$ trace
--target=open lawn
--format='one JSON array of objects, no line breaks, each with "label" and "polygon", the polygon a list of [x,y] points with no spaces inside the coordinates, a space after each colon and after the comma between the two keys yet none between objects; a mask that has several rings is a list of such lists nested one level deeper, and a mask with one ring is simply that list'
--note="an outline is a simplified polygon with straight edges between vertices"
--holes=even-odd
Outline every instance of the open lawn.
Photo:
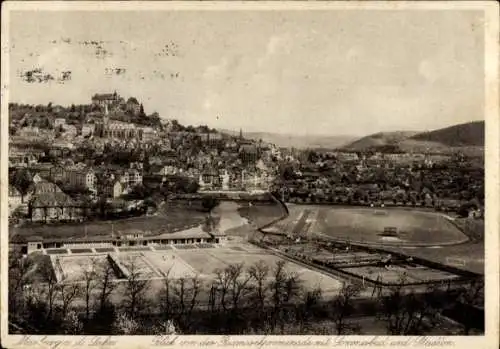
[{"label": "open lawn", "polygon": [[113,230],[116,232],[125,232],[131,230],[151,231],[152,233],[165,232],[171,232],[185,229],[196,224],[200,224],[204,221],[206,214],[193,210],[173,207],[154,216],[144,216],[108,221],[96,221],[76,224],[72,223],[55,225],[47,225],[41,224],[18,227],[10,227],[9,232],[10,236],[17,235],[29,237],[30,236],[41,236],[45,238],[65,238],[67,239],[80,238],[87,236],[109,236]]}]

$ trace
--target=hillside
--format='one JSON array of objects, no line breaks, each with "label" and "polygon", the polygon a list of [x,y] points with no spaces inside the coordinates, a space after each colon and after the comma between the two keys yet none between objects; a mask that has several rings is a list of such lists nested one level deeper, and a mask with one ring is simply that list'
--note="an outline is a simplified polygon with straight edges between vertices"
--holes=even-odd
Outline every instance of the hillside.
[{"label": "hillside", "polygon": [[484,146],[484,139],[485,125],[484,121],[477,121],[464,124],[457,125],[433,131],[420,133],[410,138],[412,139],[422,141],[436,142],[445,145],[453,147],[468,146]]},{"label": "hillside", "polygon": [[[340,135],[336,136],[312,135],[303,135],[287,134],[264,132],[244,132],[243,136],[247,139],[252,139],[257,141],[260,139],[265,142],[275,144],[279,147],[291,148],[292,147],[300,149],[309,148],[322,148],[333,149],[341,147],[355,139],[355,136],[348,136]],[[221,129],[220,132],[235,136],[239,134],[239,132],[230,130],[225,130]]]},{"label": "hillside", "polygon": [[400,131],[396,132],[382,132],[367,136],[355,141],[344,147],[345,150],[358,151],[374,150],[383,151],[426,152],[445,153],[451,153],[459,151],[472,156],[478,156],[482,155],[484,148],[484,121],[477,121],[425,132]]},{"label": "hillside", "polygon": [[397,146],[402,141],[419,133],[418,132],[406,131],[396,131],[394,132],[382,132],[374,134],[367,136],[355,141],[344,147],[346,149],[358,151],[366,150],[370,148],[377,148],[383,146]]}]

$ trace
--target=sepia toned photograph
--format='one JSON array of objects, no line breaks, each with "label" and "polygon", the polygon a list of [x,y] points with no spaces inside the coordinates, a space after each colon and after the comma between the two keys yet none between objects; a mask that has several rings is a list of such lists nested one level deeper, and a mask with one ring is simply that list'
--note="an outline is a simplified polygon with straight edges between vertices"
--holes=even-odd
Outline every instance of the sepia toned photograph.
[{"label": "sepia toned photograph", "polygon": [[[3,14],[2,51],[8,58],[2,64],[2,273],[2,336],[16,336],[13,346],[34,346],[30,336],[40,336],[50,348],[60,347],[46,340],[52,336],[151,336],[155,338],[180,338],[185,335],[224,336],[341,336],[347,345],[349,336],[427,336],[414,345],[438,345],[431,339],[464,336],[485,338],[488,314],[498,323],[498,305],[486,302],[486,284],[498,288],[498,235],[496,198],[499,184],[486,178],[491,165],[498,167],[498,140],[487,143],[489,129],[499,125],[488,120],[488,59],[499,57],[487,54],[487,11],[496,9],[484,3],[461,8],[347,7],[268,6],[254,4],[170,7],[145,3],[133,6],[68,3],[57,9],[56,4],[12,4]],[[489,262],[485,249],[494,248]]]}]

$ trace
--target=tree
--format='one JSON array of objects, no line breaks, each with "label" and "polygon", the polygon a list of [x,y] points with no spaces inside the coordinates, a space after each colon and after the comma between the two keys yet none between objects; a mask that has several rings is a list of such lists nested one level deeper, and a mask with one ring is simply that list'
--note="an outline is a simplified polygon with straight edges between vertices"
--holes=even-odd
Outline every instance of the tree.
[{"label": "tree", "polygon": [[103,263],[97,271],[97,275],[99,276],[98,281],[96,287],[99,295],[98,298],[99,303],[98,308],[99,312],[103,312],[109,303],[109,299],[111,295],[116,288],[117,284],[113,281],[114,271],[110,263]]},{"label": "tree", "polygon": [[299,294],[301,289],[300,286],[300,281],[296,273],[290,273],[285,270],[285,261],[279,260],[275,265],[272,274],[272,279],[270,287],[271,293],[271,299],[273,307],[272,318],[272,326],[273,330],[279,324],[282,334],[284,331],[284,327],[286,322],[287,308],[295,299]]},{"label": "tree", "polygon": [[74,301],[81,293],[81,289],[79,284],[71,283],[65,283],[64,280],[58,284],[58,289],[60,296],[62,305],[61,310],[61,316],[63,320],[66,319],[71,306]]},{"label": "tree", "polygon": [[336,330],[337,335],[345,334],[349,330],[354,329],[345,321],[352,313],[354,308],[353,303],[353,299],[361,292],[361,288],[355,285],[344,283],[337,296],[332,300],[330,305],[331,309],[331,316],[334,322]]},{"label": "tree", "polygon": [[244,297],[248,291],[248,284],[251,279],[251,277],[248,273],[244,273],[244,266],[242,262],[238,264],[234,264],[227,266],[228,270],[230,279],[230,286],[229,290],[230,296],[232,303],[232,307],[233,315],[237,315],[239,306],[241,301]]},{"label": "tree", "polygon": [[82,333],[83,329],[83,325],[80,320],[77,313],[73,310],[72,310],[67,313],[67,315],[63,318],[62,327],[64,334],[73,335],[77,335]]},{"label": "tree", "polygon": [[212,232],[217,228],[219,221],[220,220],[213,216],[209,214],[206,217],[204,222],[202,226],[202,230],[205,232],[211,233]]},{"label": "tree", "polygon": [[[480,306],[484,304],[484,282],[479,280],[472,280],[471,282],[465,285],[454,291],[455,297],[453,303],[462,307],[468,308],[471,307]],[[465,318],[461,321],[460,321],[463,327],[461,332],[465,335],[469,335],[471,330],[475,326],[473,319]]]},{"label": "tree", "polygon": [[143,105],[141,102],[139,111],[139,115],[141,118],[145,118],[146,116]]},{"label": "tree", "polygon": [[217,293],[219,301],[218,303],[219,305],[218,309],[220,312],[220,308],[222,305],[222,310],[226,313],[228,309],[227,302],[227,298],[231,281],[230,271],[227,267],[224,269],[219,269],[215,270],[215,289]]},{"label": "tree", "polygon": [[45,304],[47,305],[46,320],[48,323],[52,323],[54,312],[54,306],[58,292],[58,285],[56,276],[54,270],[47,268],[42,269],[42,274],[44,289],[46,297]]},{"label": "tree", "polygon": [[300,328],[303,328],[304,324],[314,319],[318,313],[320,313],[322,306],[321,301],[322,295],[322,291],[320,287],[318,287],[311,291],[307,291],[304,295],[301,304],[297,307],[296,312],[296,319],[298,320]]},{"label": "tree", "polygon": [[191,320],[192,313],[197,304],[198,295],[201,289],[201,282],[197,275],[191,278],[179,278],[174,284],[173,290],[176,319],[179,324],[184,328],[189,328],[192,318]]},{"label": "tree", "polygon": [[206,196],[202,198],[202,206],[207,212],[211,212],[214,208],[218,206],[219,202],[217,199],[217,198],[210,196]]},{"label": "tree", "polygon": [[90,320],[91,299],[92,292],[95,288],[97,284],[97,271],[96,269],[98,261],[94,258],[90,258],[89,263],[86,265],[81,266],[83,278],[83,289],[82,291],[84,296],[85,304],[85,319],[87,325],[89,318]]},{"label": "tree", "polygon": [[20,250],[14,247],[8,254],[8,306],[9,316],[22,317],[26,307],[26,290],[31,287],[32,276],[31,278],[34,265],[33,260],[27,257],[23,257]]},{"label": "tree", "polygon": [[137,256],[132,256],[128,261],[124,263],[129,273],[127,276],[126,284],[126,288],[124,293],[125,299],[125,306],[127,311],[127,315],[132,319],[136,318],[140,312],[145,307],[144,296],[145,292],[151,282],[147,279],[144,279],[141,273],[136,260]]},{"label": "tree", "polygon": [[401,277],[399,283],[389,290],[387,294],[381,293],[378,298],[381,306],[378,317],[386,322],[388,335],[421,335],[425,333],[434,326],[437,316],[437,311],[433,302],[435,290],[431,289],[427,290],[424,294],[417,294],[414,290],[408,289],[405,285],[405,277]]},{"label": "tree", "polygon": [[24,201],[24,196],[26,195],[31,184],[33,183],[33,179],[31,174],[28,170],[23,168],[15,172],[13,177],[12,180],[12,185],[17,188],[20,192]]},{"label": "tree", "polygon": [[253,303],[259,314],[263,314],[265,307],[267,286],[266,281],[270,271],[270,268],[261,260],[253,265],[248,269],[248,273],[254,282],[254,289]]},{"label": "tree", "polygon": [[164,276],[164,280],[163,287],[160,291],[159,300],[160,298],[160,307],[162,312],[164,316],[165,321],[171,320],[173,312],[173,288],[172,281],[170,278],[171,267]]},{"label": "tree", "polygon": [[139,325],[137,321],[132,317],[129,315],[125,313],[120,313],[117,317],[115,321],[114,327],[116,332],[119,334],[128,335],[132,335],[137,333],[139,329]]}]

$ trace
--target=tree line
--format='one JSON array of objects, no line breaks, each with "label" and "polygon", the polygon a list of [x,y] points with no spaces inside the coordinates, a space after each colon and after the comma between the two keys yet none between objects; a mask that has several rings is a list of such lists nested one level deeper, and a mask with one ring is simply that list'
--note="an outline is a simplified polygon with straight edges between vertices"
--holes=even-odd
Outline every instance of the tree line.
[{"label": "tree line", "polygon": [[[375,294],[370,301],[361,295],[367,291],[361,284],[346,283],[333,295],[327,294],[319,287],[308,289],[297,273],[289,271],[284,261],[269,265],[261,261],[251,265],[231,264],[215,271],[215,276],[210,282],[197,275],[182,277],[174,277],[169,270],[161,281],[145,279],[135,258],[124,261],[128,273],[122,281],[116,282],[112,263],[103,263],[103,259],[91,258],[88,265],[82,266],[80,282],[72,282],[64,274],[58,279],[47,259],[22,258],[17,252],[10,252],[9,257],[9,330],[18,333],[43,334],[163,334],[170,330],[166,324],[173,324],[177,333],[190,334],[360,334],[363,330],[357,323],[356,318],[371,313],[374,321],[382,321],[389,335],[419,335],[426,334],[439,323],[442,307],[451,302],[473,305],[481,301],[482,283],[475,282],[453,291],[442,291],[430,289],[423,293],[409,292],[403,285]],[[469,321],[461,327],[462,334],[469,334],[474,326]]]}]

